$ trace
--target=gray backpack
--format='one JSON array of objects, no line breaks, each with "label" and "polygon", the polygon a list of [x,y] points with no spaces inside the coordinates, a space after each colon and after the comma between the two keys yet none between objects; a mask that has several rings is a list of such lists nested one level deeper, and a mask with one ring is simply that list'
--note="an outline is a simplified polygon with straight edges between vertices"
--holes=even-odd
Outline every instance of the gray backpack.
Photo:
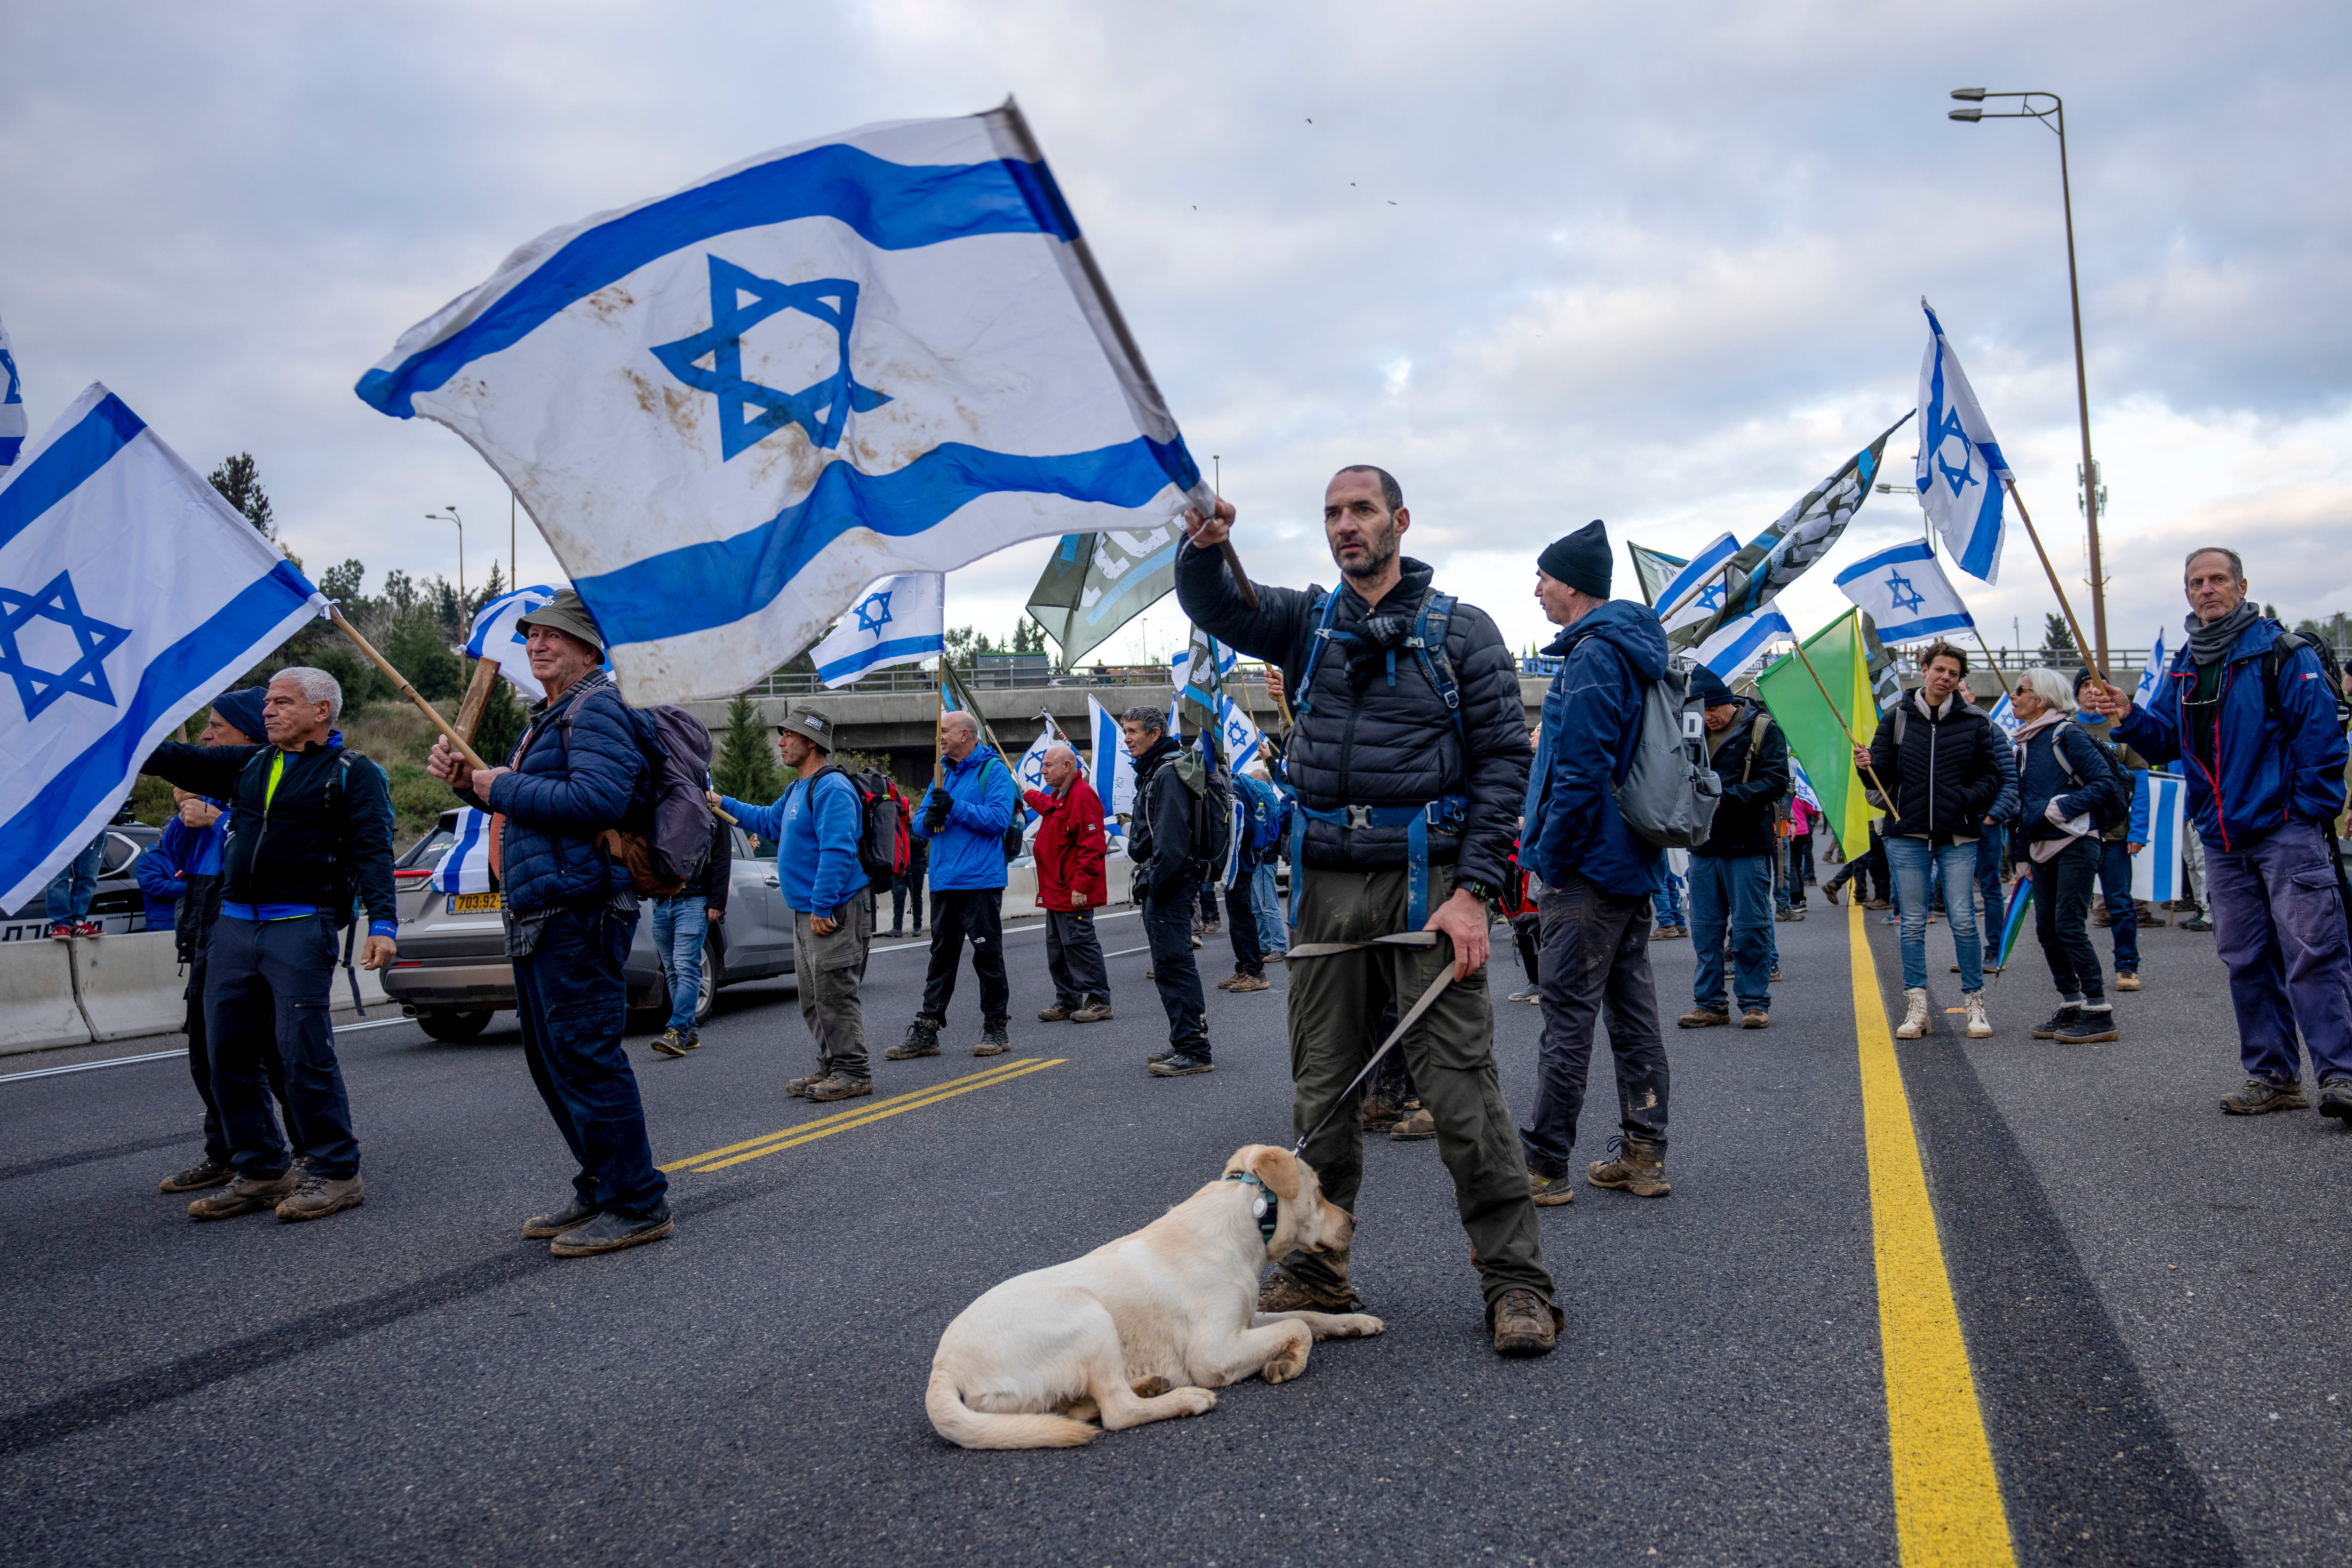
[{"label": "gray backpack", "polygon": [[1625,824],[1636,837],[1654,848],[1690,848],[1706,842],[1722,792],[1721,780],[1706,763],[1703,748],[1704,721],[1688,698],[1689,672],[1671,670],[1664,679],[1649,683],[1643,692],[1641,728],[1632,760],[1612,793]]}]

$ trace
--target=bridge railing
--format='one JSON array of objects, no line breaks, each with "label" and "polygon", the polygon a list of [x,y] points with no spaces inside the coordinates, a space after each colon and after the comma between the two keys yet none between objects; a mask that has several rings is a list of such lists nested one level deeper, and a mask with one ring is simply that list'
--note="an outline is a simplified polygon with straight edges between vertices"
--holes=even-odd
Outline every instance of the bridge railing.
[{"label": "bridge railing", "polygon": [[[1035,670],[982,668],[962,671],[962,679],[975,690],[1005,689],[1167,686],[1171,681],[1169,666],[1156,665],[1083,665],[1071,669],[1049,671],[1042,679]],[[932,691],[940,681],[935,669],[902,665],[877,671],[856,681],[836,688],[827,688],[813,672],[778,671],[745,689],[742,694],[756,700],[815,695],[863,695]],[[1263,682],[1265,668],[1261,663],[1238,664],[1232,679]]]}]

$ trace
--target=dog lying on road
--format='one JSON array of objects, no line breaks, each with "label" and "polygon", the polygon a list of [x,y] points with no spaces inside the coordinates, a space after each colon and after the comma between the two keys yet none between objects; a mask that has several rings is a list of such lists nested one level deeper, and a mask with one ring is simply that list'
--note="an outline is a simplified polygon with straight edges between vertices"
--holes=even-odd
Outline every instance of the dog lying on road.
[{"label": "dog lying on road", "polygon": [[1378,1335],[1385,1325],[1371,1315],[1255,1311],[1260,1273],[1267,1263],[1296,1250],[1333,1251],[1349,1246],[1355,1221],[1323,1198],[1313,1169],[1284,1149],[1255,1144],[1237,1151],[1220,1176],[1145,1228],[1069,1262],[1014,1277],[984,1293],[949,1325],[935,1355],[925,1404],[940,1436],[969,1449],[1073,1447],[1089,1443],[1100,1431],[1208,1412],[1217,1398],[1210,1390],[1255,1373],[1276,1384],[1302,1374],[1314,1340]]}]

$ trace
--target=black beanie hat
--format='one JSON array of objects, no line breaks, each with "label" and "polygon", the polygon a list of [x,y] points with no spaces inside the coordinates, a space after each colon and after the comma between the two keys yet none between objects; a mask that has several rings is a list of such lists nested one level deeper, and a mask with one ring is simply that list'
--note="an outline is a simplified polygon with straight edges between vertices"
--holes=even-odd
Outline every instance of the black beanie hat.
[{"label": "black beanie hat", "polygon": [[1706,665],[1702,664],[1692,668],[1689,688],[1690,694],[1706,707],[1723,706],[1736,703],[1738,700],[1723,679]]},{"label": "black beanie hat", "polygon": [[1538,556],[1539,568],[1551,577],[1596,598],[1609,597],[1613,562],[1603,521],[1596,519],[1582,528],[1549,544]]}]

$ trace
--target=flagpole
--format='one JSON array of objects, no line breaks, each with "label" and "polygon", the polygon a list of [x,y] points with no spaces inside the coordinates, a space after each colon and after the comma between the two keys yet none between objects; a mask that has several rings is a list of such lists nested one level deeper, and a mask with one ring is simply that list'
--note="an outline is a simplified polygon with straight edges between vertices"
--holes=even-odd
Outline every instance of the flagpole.
[{"label": "flagpole", "polygon": [[[1798,656],[1853,748],[1859,750],[1864,749],[1838,709],[1805,653],[1803,641],[1801,637],[1795,644]],[[1865,773],[1886,805],[1885,811],[1890,816],[1895,809],[1895,798],[1887,789],[1869,763],[1864,763],[1861,771]]]},{"label": "flagpole", "polygon": [[2078,650],[2082,651],[2086,664],[2104,687],[2112,691],[2116,690],[2083,631],[2014,482],[2011,479],[2003,481],[2009,496],[2015,504],[2058,600]]},{"label": "flagpole", "polygon": [[409,681],[348,622],[339,609],[330,604],[327,615],[361,651],[393,683],[448,741],[471,768],[487,770],[490,766],[475,753],[467,737],[440,714],[433,705],[416,692]]},{"label": "flagpole", "polygon": [[462,699],[456,727],[469,742],[478,731],[481,716],[500,671],[498,661],[486,658],[476,660],[469,684]]}]

